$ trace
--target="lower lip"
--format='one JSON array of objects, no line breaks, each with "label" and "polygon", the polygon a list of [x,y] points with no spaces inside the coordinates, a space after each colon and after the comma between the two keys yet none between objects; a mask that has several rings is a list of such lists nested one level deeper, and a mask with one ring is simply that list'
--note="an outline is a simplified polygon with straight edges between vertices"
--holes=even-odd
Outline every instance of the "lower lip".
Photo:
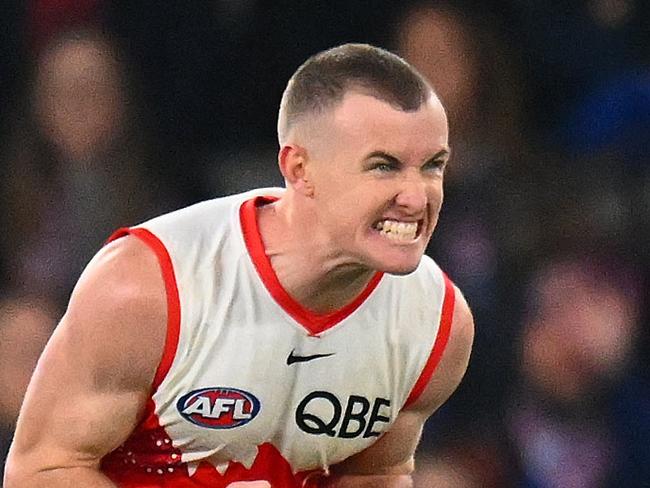
[{"label": "lower lip", "polygon": [[418,224],[418,230],[414,238],[407,240],[403,240],[393,239],[384,235],[380,231],[373,227],[371,228],[374,233],[378,236],[387,241],[393,244],[400,245],[408,245],[416,243],[419,241],[422,234],[422,224]]}]

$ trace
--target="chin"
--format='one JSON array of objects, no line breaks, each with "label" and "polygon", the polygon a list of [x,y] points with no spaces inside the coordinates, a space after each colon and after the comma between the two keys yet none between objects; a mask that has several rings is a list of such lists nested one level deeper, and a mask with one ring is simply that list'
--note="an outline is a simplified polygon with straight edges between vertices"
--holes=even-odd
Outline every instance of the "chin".
[{"label": "chin", "polygon": [[401,257],[401,259],[392,259],[394,260],[383,258],[376,261],[376,266],[372,266],[378,271],[393,275],[407,275],[415,271],[418,267],[421,261],[422,255],[417,255],[419,256],[408,259]]},{"label": "chin", "polygon": [[416,270],[419,264],[419,261],[417,264],[409,266],[402,266],[398,267],[396,266],[390,267],[386,267],[385,269],[379,270],[388,274],[401,276],[410,274]]},{"label": "chin", "polygon": [[418,268],[424,253],[424,247],[421,242],[414,243],[410,245],[397,245],[386,243],[383,237],[379,239],[373,235],[371,240],[365,241],[361,247],[362,251],[357,254],[358,259],[360,263],[364,263],[364,267],[377,271],[395,275],[407,275],[413,272]]}]

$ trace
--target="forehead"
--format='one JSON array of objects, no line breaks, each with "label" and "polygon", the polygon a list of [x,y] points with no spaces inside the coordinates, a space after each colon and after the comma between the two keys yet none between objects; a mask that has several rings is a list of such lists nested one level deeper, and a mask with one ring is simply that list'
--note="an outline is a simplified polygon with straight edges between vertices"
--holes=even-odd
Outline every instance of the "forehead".
[{"label": "forehead", "polygon": [[433,95],[416,111],[406,112],[372,96],[356,92],[348,92],[340,103],[334,108],[327,118],[338,142],[356,147],[363,151],[383,150],[407,158],[424,158],[448,147],[448,128],[446,114],[438,98]]}]

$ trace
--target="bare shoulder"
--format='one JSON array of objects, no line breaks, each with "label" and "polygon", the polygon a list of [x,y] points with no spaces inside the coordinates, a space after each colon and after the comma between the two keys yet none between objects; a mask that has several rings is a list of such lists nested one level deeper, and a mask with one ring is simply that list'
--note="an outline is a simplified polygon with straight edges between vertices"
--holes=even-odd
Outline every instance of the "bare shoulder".
[{"label": "bare shoulder", "polygon": [[455,300],[449,339],[437,368],[422,394],[413,404],[408,407],[406,411],[420,411],[426,418],[440,407],[451,395],[459,385],[467,369],[474,338],[474,320],[467,301],[460,290],[454,285]]},{"label": "bare shoulder", "polygon": [[154,252],[136,237],[128,236],[107,245],[96,255],[82,275],[71,297],[68,309],[49,341],[39,361],[28,388],[18,421],[15,438],[8,459],[8,476],[16,486],[55,486],[52,480],[40,478],[77,469],[98,470],[101,458],[125,441],[141,419],[162,354],[166,335],[166,297],[164,280]]},{"label": "bare shoulder", "polygon": [[[74,290],[66,313],[59,327],[65,328],[71,337],[77,337],[81,342],[92,341],[95,345],[101,340],[102,350],[96,357],[115,361],[112,367],[125,367],[126,372],[134,373],[141,372],[144,377],[139,379],[145,383],[150,383],[152,370],[156,369],[164,345],[167,311],[165,286],[155,254],[147,245],[135,236],[125,236],[105,246],[88,265]],[[132,361],[137,361],[139,368],[134,370]],[[93,349],[93,344],[85,344]],[[129,362],[122,361],[129,358]]]},{"label": "bare shoulder", "polygon": [[73,292],[68,312],[77,308],[84,311],[84,301],[109,298],[111,305],[122,306],[138,300],[145,307],[151,299],[156,301],[150,305],[154,307],[165,303],[164,287],[158,262],[154,252],[141,240],[134,236],[128,235],[112,242],[103,247],[88,265],[81,276]]}]

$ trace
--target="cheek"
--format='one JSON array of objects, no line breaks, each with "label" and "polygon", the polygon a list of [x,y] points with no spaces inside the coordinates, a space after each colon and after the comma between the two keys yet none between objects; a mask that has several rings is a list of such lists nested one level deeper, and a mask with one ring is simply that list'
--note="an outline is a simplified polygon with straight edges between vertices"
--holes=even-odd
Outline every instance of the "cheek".
[{"label": "cheek", "polygon": [[331,209],[331,214],[335,217],[337,225],[349,227],[353,226],[363,219],[363,215],[362,204],[356,196],[350,194],[348,195],[342,195],[338,197],[334,203],[334,205]]},{"label": "cheek", "polygon": [[315,184],[315,205],[318,210],[319,217],[318,219],[321,225],[334,226],[341,226],[346,224],[351,220],[350,215],[354,210],[355,206],[355,200],[354,195],[339,186],[331,183],[324,188]]},{"label": "cheek", "polygon": [[327,226],[333,231],[334,235],[337,235],[344,239],[350,240],[351,236],[360,232],[364,232],[369,222],[377,213],[381,205],[374,201],[370,192],[354,190],[346,191],[346,188],[337,188],[336,190],[329,193],[327,198],[318,203],[323,221],[327,221]]},{"label": "cheek", "polygon": [[345,214],[353,211],[366,196],[366,192],[363,183],[359,181],[356,175],[348,174],[343,169],[338,172],[332,171],[315,173],[312,177],[312,181],[317,199],[317,205],[322,209],[326,209],[337,214]]},{"label": "cheek", "polygon": [[432,183],[428,191],[428,199],[431,206],[435,210],[439,211],[442,205],[444,198],[444,194],[442,178],[434,183]]}]

